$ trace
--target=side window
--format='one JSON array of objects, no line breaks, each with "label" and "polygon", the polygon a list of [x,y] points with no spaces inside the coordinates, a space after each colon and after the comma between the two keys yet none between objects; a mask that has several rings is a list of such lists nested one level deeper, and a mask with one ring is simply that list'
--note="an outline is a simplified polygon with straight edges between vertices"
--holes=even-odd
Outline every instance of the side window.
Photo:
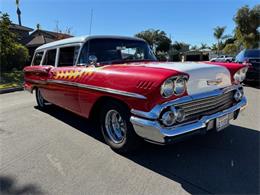
[{"label": "side window", "polygon": [[43,53],[45,52],[36,52],[35,57],[34,55],[34,59],[32,65],[40,65],[41,59],[42,61]]},{"label": "side window", "polygon": [[56,53],[56,49],[51,49],[53,50],[48,50],[46,51],[44,60],[42,65],[53,65],[54,67],[55,63]]},{"label": "side window", "polygon": [[73,66],[76,62],[76,61],[78,54],[79,50],[79,46],[75,46],[71,47],[66,47],[60,48],[59,56],[58,67],[67,66]]}]

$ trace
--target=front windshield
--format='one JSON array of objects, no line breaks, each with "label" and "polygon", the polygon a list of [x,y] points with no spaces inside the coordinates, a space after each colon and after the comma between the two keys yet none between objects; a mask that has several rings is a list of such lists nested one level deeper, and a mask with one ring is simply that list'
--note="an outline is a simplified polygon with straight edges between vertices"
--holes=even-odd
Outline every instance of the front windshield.
[{"label": "front windshield", "polygon": [[82,51],[79,62],[81,64],[88,64],[88,56],[89,56],[93,55],[97,57],[97,62],[101,64],[116,63],[128,62],[135,61],[156,61],[156,58],[153,53],[148,44],[143,41],[127,39],[97,38],[99,39],[93,39],[85,43],[85,44]]}]

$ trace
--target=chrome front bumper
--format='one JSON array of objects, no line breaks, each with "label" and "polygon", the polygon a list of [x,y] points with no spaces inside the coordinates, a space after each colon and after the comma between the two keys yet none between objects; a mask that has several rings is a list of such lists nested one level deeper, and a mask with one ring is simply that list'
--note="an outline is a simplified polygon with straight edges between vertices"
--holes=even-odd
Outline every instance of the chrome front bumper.
[{"label": "chrome front bumper", "polygon": [[[130,119],[133,125],[134,129],[138,135],[148,141],[149,141],[161,144],[165,144],[173,141],[178,136],[192,134],[197,131],[200,132],[199,130],[203,129],[207,131],[210,121],[215,123],[215,119],[225,115],[235,113],[235,118],[237,117],[240,111],[244,109],[247,104],[247,100],[244,96],[238,103],[229,108],[211,115],[203,116],[200,120],[171,127],[162,127],[158,120],[155,119],[153,114],[149,113],[149,115],[133,110],[132,112],[135,116],[133,115]],[[140,113],[138,117],[136,113]]]}]

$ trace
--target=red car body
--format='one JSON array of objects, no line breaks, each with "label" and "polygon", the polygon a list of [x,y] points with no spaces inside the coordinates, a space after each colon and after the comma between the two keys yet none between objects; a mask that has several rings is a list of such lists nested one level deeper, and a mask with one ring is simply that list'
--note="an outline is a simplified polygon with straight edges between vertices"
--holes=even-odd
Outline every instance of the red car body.
[{"label": "red car body", "polygon": [[[82,66],[73,65],[64,67],[59,67],[53,64],[49,65],[32,65],[24,68],[25,81],[24,88],[32,92],[35,89],[40,89],[43,98],[49,102],[87,118],[91,117],[96,112],[100,112],[96,109],[102,109],[101,102],[112,99],[124,104],[132,111],[132,116],[131,120],[136,130],[137,134],[147,140],[162,143],[166,143],[165,137],[172,137],[169,133],[165,133],[166,128],[156,127],[160,133],[164,132],[160,139],[154,138],[154,135],[146,136],[146,133],[140,133],[141,120],[149,118],[149,122],[156,120],[153,112],[158,106],[167,105],[171,102],[182,100],[188,97],[196,97],[201,95],[218,91],[225,89],[234,90],[242,89],[241,87],[234,79],[234,74],[245,66],[234,63],[214,63],[208,62],[192,64],[188,63],[184,63],[180,65],[172,63],[163,63],[149,60],[140,62],[125,62],[114,64],[110,64]],[[183,93],[179,95],[173,95],[167,98],[163,97],[160,92],[162,84],[169,78],[179,77],[180,76],[186,76],[188,84],[193,82],[193,85],[187,85],[187,90]],[[221,81],[226,79],[226,85],[222,87],[217,85],[213,79],[213,85],[209,86],[211,81],[206,79],[211,78],[211,72],[215,71],[214,75],[221,76]],[[203,75],[209,84],[206,87],[200,86],[203,80]],[[243,104],[239,105],[234,111],[240,110],[246,103],[245,99]],[[194,83],[201,77],[199,84]],[[184,67],[183,70],[174,67]],[[193,88],[197,86],[198,90],[188,88]],[[202,68],[204,64],[208,69]],[[218,71],[223,71],[223,73],[218,74]],[[156,113],[157,117],[159,117],[160,113]],[[174,66],[173,68],[169,69],[167,67]],[[186,71],[185,66],[190,68]],[[195,128],[189,128],[193,131]],[[199,99],[203,99],[202,95]],[[138,115],[138,120],[135,119]],[[60,45],[58,41],[57,45]]]}]

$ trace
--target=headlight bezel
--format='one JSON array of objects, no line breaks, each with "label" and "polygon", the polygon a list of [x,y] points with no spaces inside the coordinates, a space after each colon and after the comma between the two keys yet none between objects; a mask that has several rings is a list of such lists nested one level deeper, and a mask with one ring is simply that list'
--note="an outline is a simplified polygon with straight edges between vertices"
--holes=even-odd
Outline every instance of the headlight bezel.
[{"label": "headlight bezel", "polygon": [[[162,96],[162,97],[167,98],[171,97],[173,95],[174,91],[174,81],[170,78],[166,80],[165,80],[161,86],[160,92]],[[169,87],[167,90],[166,87]],[[170,86],[171,84],[172,86],[172,87]]]},{"label": "headlight bezel", "polygon": [[[179,75],[181,76],[177,76],[171,77],[165,80],[161,86],[160,91],[162,97],[164,98],[168,98],[174,95],[177,96],[183,95],[186,91],[187,90],[187,86],[188,76],[184,75]],[[166,89],[169,91],[164,91],[166,90],[165,87],[167,84],[167,82],[169,86],[169,82],[173,83],[172,84],[172,87],[170,91],[170,89]],[[177,89],[175,88],[179,85],[178,81],[182,81],[183,85],[182,86],[182,90]]]},{"label": "headlight bezel", "polygon": [[239,84],[245,80],[247,71],[248,70],[248,66],[247,66],[240,68],[233,76],[234,82],[237,84]]}]

